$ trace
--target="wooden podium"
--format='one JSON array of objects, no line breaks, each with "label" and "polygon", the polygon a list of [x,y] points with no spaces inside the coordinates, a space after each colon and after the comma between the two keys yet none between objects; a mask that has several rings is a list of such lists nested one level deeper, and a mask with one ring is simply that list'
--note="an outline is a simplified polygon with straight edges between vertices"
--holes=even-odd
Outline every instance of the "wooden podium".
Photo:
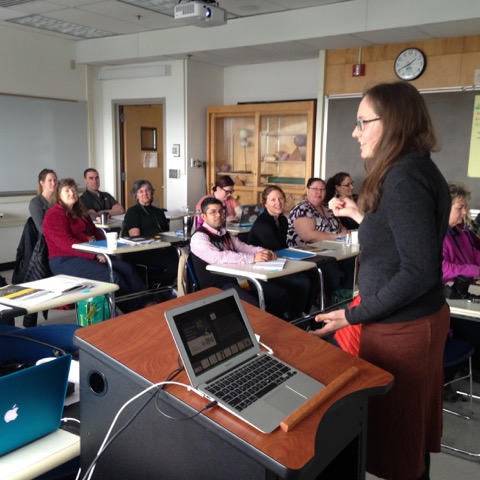
[{"label": "wooden podium", "polygon": [[[244,303],[255,332],[261,336],[261,341],[273,349],[275,355],[327,385],[349,370],[355,370],[356,374],[322,402],[316,409],[287,432],[278,429],[267,435],[256,430],[219,407],[215,407],[189,420],[178,419],[192,416],[209,402],[183,387],[170,385],[157,394],[152,391],[139,397],[124,410],[114,428],[113,435],[131,420],[98,460],[93,478],[184,479],[214,479],[336,478],[365,479],[366,426],[369,396],[387,393],[393,382],[392,375],[325,342],[251,305]],[[77,331],[75,340],[80,349],[81,462],[82,476],[95,456],[115,416],[124,403],[151,385],[165,380],[178,366],[179,356],[164,317],[166,309],[218,292],[211,288],[182,297]],[[183,371],[173,380],[189,385],[187,374]],[[164,413],[176,419],[167,418]]]}]

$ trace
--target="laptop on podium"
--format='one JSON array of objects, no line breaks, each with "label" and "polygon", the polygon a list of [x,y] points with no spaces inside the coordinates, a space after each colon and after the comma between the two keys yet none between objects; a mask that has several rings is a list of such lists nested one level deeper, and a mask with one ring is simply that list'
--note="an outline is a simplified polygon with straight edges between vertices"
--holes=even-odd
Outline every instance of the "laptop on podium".
[{"label": "laptop on podium", "polygon": [[198,394],[211,400],[216,400],[221,407],[264,433],[269,433],[276,429],[285,418],[324,388],[323,384],[275,357],[262,351],[236,291],[230,289],[166,311],[165,316],[192,386]]},{"label": "laptop on podium", "polygon": [[0,456],[25,445],[57,430],[60,426],[68,383],[71,355],[64,355],[59,358],[0,377]]}]

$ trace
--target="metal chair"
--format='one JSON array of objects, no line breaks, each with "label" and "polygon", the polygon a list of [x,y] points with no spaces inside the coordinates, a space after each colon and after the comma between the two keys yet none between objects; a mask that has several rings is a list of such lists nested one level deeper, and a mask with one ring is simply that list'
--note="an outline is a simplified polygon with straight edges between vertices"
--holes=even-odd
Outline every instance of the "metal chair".
[{"label": "metal chair", "polygon": [[[444,356],[444,368],[448,369],[462,366],[468,360],[468,374],[456,378],[445,383],[444,386],[452,385],[460,381],[469,379],[469,393],[466,393],[458,391],[457,394],[469,397],[469,403],[470,415],[473,415],[473,384],[472,361],[472,356],[475,350],[471,344],[465,341],[456,339],[449,337],[446,342]],[[472,457],[480,457],[480,453],[471,452],[442,443],[442,447],[446,449]],[[472,417],[443,407],[444,412],[470,421]]]}]

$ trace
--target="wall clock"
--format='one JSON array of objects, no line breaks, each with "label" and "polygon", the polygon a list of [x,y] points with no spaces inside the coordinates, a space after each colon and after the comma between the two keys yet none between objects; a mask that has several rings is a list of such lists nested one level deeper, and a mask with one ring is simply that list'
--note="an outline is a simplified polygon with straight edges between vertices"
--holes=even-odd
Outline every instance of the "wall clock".
[{"label": "wall clock", "polygon": [[414,80],[421,76],[426,67],[426,56],[422,51],[416,48],[409,48],[402,51],[397,57],[394,64],[394,69],[396,74],[400,79],[409,81]]}]

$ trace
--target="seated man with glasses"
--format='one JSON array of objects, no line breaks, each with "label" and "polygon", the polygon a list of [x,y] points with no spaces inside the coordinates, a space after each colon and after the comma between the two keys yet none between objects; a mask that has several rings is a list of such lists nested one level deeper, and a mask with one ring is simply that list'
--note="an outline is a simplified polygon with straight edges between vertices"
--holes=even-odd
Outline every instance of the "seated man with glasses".
[{"label": "seated man with glasses", "polygon": [[[192,264],[201,289],[212,287],[223,289],[233,288],[238,292],[241,299],[258,307],[258,302],[253,294],[240,287],[236,279],[231,277],[211,272],[205,268],[210,264],[236,263],[240,264],[253,263],[273,260],[277,257],[274,252],[260,247],[249,245],[241,241],[236,237],[229,234],[224,227],[225,221],[224,209],[221,200],[214,198],[206,198],[201,205],[201,215],[203,222],[202,226],[197,229],[191,238],[190,245]],[[272,281],[262,283],[266,306],[268,312],[281,318],[285,319],[291,303],[288,290]],[[256,291],[254,286],[251,291]]]},{"label": "seated man with glasses", "polygon": [[[234,222],[239,220],[242,214],[242,210],[238,202],[231,196],[234,192],[234,180],[228,175],[218,176],[212,188],[212,193],[201,198],[197,204],[195,209],[198,214],[201,210],[201,203],[207,198],[214,198],[221,201],[226,211],[226,222]],[[197,215],[196,220],[196,229],[202,225],[203,221],[200,215]]]}]

